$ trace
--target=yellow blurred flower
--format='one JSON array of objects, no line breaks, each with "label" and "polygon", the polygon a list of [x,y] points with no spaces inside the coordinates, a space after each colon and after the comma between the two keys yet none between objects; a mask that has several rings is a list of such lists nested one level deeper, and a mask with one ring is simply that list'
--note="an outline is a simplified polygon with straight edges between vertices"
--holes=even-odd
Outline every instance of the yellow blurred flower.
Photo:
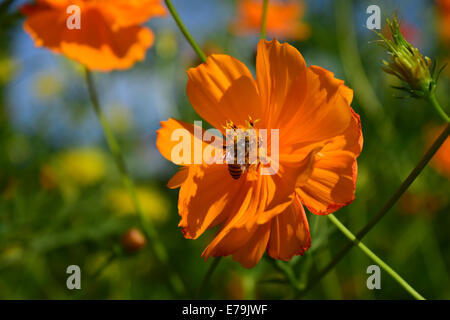
[{"label": "yellow blurred flower", "polygon": [[114,131],[118,133],[125,133],[132,127],[133,121],[132,114],[126,105],[120,103],[116,103],[112,105],[109,111],[109,117],[111,125]]},{"label": "yellow blurred flower", "polygon": [[106,162],[104,153],[101,150],[93,148],[80,148],[78,149],[74,149],[63,152],[59,155],[57,160],[59,169],[64,178],[79,185],[91,185],[97,183],[104,177],[106,169],[105,164]]},{"label": "yellow blurred flower", "polygon": [[0,58],[0,84],[5,84],[11,81],[18,68],[18,62],[12,58],[4,56]]},{"label": "yellow blurred flower", "polygon": [[23,247],[19,245],[13,244],[4,249],[1,256],[3,263],[10,263],[19,260],[23,255],[24,251]]},{"label": "yellow blurred flower", "polygon": [[169,29],[166,29],[161,31],[158,35],[157,41],[155,47],[157,55],[165,59],[172,59],[176,55],[178,51],[178,47],[176,35],[173,30]]},{"label": "yellow blurred flower", "polygon": [[40,179],[42,187],[46,189],[50,189],[56,186],[64,187],[79,187],[92,185],[99,182],[105,175],[106,169],[106,157],[102,151],[98,149],[85,147],[87,148],[79,148],[63,151],[56,155],[49,163],[41,168],[41,174]]},{"label": "yellow blurred flower", "polygon": [[38,75],[35,80],[34,86],[34,90],[35,96],[42,100],[47,100],[61,93],[63,87],[62,83],[55,75],[50,72],[45,72]]},{"label": "yellow blurred flower", "polygon": [[[162,222],[167,219],[170,207],[168,200],[159,192],[151,188],[137,187],[136,191],[144,216],[147,219],[156,222]],[[119,214],[125,215],[127,214],[135,214],[135,208],[127,190],[119,188],[108,191],[106,196],[106,200],[111,209]]]}]

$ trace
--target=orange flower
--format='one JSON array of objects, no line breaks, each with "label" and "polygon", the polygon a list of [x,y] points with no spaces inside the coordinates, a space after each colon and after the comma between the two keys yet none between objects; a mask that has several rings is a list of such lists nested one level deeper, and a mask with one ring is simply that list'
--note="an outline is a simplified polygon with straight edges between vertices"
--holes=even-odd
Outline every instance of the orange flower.
[{"label": "orange flower", "polygon": [[[187,95],[196,112],[204,119],[223,133],[225,128],[246,128],[252,121],[254,130],[279,129],[279,171],[273,175],[263,175],[261,163],[249,166],[238,180],[232,177],[227,164],[208,164],[208,158],[199,164],[184,165],[167,184],[171,189],[180,187],[178,207],[181,220],[179,224],[186,238],[195,239],[209,228],[221,225],[219,232],[202,254],[204,258],[231,255],[245,267],[252,267],[259,261],[265,250],[273,258],[287,260],[306,251],[310,246],[309,228],[303,205],[315,214],[324,215],[331,213],[353,201],[357,171],[356,159],[362,149],[362,135],[359,117],[350,106],[354,93],[330,72],[317,66],[307,66],[301,54],[289,44],[280,44],[277,40],[269,41],[261,40],[258,46],[256,66],[256,81],[245,65],[228,55],[211,55],[204,64],[188,70]],[[161,123],[162,128],[157,132],[157,147],[165,158],[178,164],[178,160],[172,160],[172,153],[178,142],[171,139],[176,129],[184,128],[190,132],[191,145],[201,145],[203,152],[213,144],[198,140],[194,125],[177,120],[171,119]],[[277,155],[267,153],[271,158]]]},{"label": "orange flower", "polygon": [[[450,179],[450,138],[447,138],[436,153],[433,158],[430,164],[434,169],[442,175]],[[428,125],[425,129],[425,136],[428,145],[431,145],[432,143],[439,135],[444,129],[445,126]]]},{"label": "orange flower", "polygon": [[440,22],[439,27],[442,40],[449,45],[450,45],[450,0],[437,0],[438,9],[440,17]]},{"label": "orange flower", "polygon": [[[278,37],[287,39],[302,40],[308,38],[310,34],[310,30],[308,25],[300,21],[305,11],[305,3],[295,0],[284,1],[276,0],[269,1],[266,28],[269,36]],[[258,33],[260,31],[262,14],[263,0],[241,0],[238,5],[238,18],[232,26],[232,30],[237,34],[242,34],[242,35]]]},{"label": "orange flower", "polygon": [[[165,15],[165,10],[159,0],[37,0],[35,4],[24,5],[21,10],[27,17],[24,26],[25,31],[30,34],[37,46],[44,46],[56,53],[61,53],[79,62],[93,70],[109,71],[115,69],[126,69],[132,67],[136,61],[144,60],[146,50],[153,44],[154,38],[152,30],[139,26],[151,17]],[[70,5],[77,5],[80,9],[80,29],[68,29],[67,22],[71,15],[67,12]]]}]

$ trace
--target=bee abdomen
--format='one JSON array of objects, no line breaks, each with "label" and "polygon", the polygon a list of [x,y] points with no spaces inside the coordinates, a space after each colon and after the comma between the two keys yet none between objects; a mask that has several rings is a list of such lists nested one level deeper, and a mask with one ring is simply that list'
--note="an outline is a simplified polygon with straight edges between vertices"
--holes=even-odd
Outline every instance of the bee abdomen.
[{"label": "bee abdomen", "polygon": [[242,174],[242,168],[240,164],[228,164],[228,170],[232,178],[236,180],[240,178]]}]

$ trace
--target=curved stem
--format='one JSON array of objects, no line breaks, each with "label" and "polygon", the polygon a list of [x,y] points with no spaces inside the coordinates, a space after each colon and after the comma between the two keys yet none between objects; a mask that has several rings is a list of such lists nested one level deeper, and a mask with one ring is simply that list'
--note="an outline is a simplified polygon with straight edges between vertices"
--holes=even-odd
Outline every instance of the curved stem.
[{"label": "curved stem", "polygon": [[428,100],[430,103],[435,109],[444,121],[448,123],[450,122],[450,118],[445,112],[440,105],[436,98],[436,96],[434,92],[428,96]]},{"label": "curved stem", "polygon": [[183,35],[203,62],[206,62],[207,59],[206,56],[197,43],[188,31],[178,14],[174,6],[173,5],[171,0],[165,0],[165,2],[171,14]]},{"label": "curved stem", "polygon": [[349,0],[335,1],[335,12],[337,39],[339,52],[344,72],[351,84],[355,89],[355,94],[360,103],[361,107],[372,117],[382,118],[384,112],[383,108],[364,70],[357,42],[356,32],[354,27],[354,23],[351,22],[354,16],[351,4]]},{"label": "curved stem", "polygon": [[266,39],[267,20],[267,17],[269,0],[264,0],[262,10],[261,26],[260,33],[260,38],[262,39]]},{"label": "curved stem", "polygon": [[273,265],[275,269],[279,270],[284,275],[286,279],[294,290],[294,294],[299,294],[302,288],[301,287],[301,283],[300,285],[298,280],[297,280],[291,267],[285,263],[279,260],[274,259],[270,257],[268,257],[269,262]]},{"label": "curved stem", "polygon": [[376,125],[374,125],[377,135],[385,141],[388,141],[395,132],[395,128],[390,119],[386,115],[383,107],[364,68],[360,51],[358,47],[358,41],[354,23],[348,23],[353,20],[354,14],[352,4],[349,0],[334,1],[335,6],[336,36],[339,53],[344,73],[354,91],[355,97],[361,107],[368,116],[368,120],[372,119]]},{"label": "curved stem", "polygon": [[91,277],[91,281],[93,281],[97,280],[97,278],[101,276],[103,272],[114,260],[120,256],[121,252],[120,248],[116,247],[115,247],[112,252],[98,268],[93,274]]},{"label": "curved stem", "polygon": [[442,144],[444,143],[450,132],[450,125],[447,125],[443,132],[441,134],[430,147],[422,158],[416,166],[400,186],[397,190],[386,203],[379,211],[367,224],[357,235],[357,239],[362,239],[384,216],[395,204],[398,200],[409,187],[412,184],[435,154],[439,149]]},{"label": "curved stem", "polygon": [[353,244],[359,247],[364,253],[384,270],[407,291],[417,300],[425,300],[425,298],[421,295],[413,288],[396,272],[386,263],[382,260],[366,246],[341,223],[334,215],[331,214],[327,216],[347,238],[351,240]]},{"label": "curved stem", "polygon": [[[85,77],[91,101],[95,112],[100,122],[109,148],[114,160],[122,181],[132,200],[135,210],[139,217],[143,228],[145,230],[146,234],[149,239],[158,260],[168,266],[168,256],[166,251],[159,239],[156,231],[152,224],[146,223],[136,191],[134,183],[129,174],[119,145],[109,123],[100,106],[99,100],[91,72],[85,67]],[[173,286],[177,293],[185,291],[180,278],[172,274],[172,277],[179,279],[175,282],[173,282]]]},{"label": "curved stem", "polygon": [[397,190],[386,203],[368,223],[356,236],[356,241],[349,242],[345,247],[338,252],[329,264],[320,271],[308,284],[305,289],[305,292],[315,286],[329,271],[333,269],[342,258],[349,252],[351,248],[367,234],[384,216],[395,204],[397,201],[414,181],[419,175],[450,134],[450,125],[449,123],[441,134],[429,148],[425,154],[416,166]]},{"label": "curved stem", "polygon": [[[173,5],[171,0],[164,0],[171,14],[183,35],[203,62],[208,61],[206,56],[189,32],[182,21]],[[214,271],[221,260],[221,257],[215,258],[214,259],[203,279],[196,296],[200,296],[200,295],[206,286],[210,279]]]},{"label": "curved stem", "polygon": [[207,271],[205,275],[197,292],[197,298],[199,298],[202,296],[201,295],[205,289],[211,278],[213,273],[217,267],[222,258],[223,257],[216,257],[218,258],[214,258]]}]

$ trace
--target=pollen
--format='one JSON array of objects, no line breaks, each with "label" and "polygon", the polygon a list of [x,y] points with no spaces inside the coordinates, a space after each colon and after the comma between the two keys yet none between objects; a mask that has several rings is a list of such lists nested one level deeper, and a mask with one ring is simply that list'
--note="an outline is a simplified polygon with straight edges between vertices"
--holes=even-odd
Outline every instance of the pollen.
[{"label": "pollen", "polygon": [[259,120],[260,119],[254,119],[250,116],[245,122],[247,126],[237,126],[231,120],[227,120],[225,126],[223,126],[226,130],[226,140],[224,144],[224,150],[226,150],[225,159],[227,164],[236,165],[240,164],[244,172],[250,169],[256,169],[260,161],[258,157],[266,154],[262,147],[263,144],[262,137],[259,136],[259,132],[254,127]]}]

